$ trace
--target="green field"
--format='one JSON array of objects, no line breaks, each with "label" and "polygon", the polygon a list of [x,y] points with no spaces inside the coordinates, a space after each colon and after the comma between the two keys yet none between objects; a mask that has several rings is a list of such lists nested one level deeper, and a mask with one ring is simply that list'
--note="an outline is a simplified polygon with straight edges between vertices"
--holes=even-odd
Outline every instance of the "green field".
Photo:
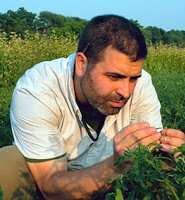
[{"label": "green field", "polygon": [[[46,36],[37,34],[32,35],[28,35],[26,39],[22,40],[12,33],[12,38],[8,42],[3,35],[0,35],[0,139],[0,147],[11,143],[12,138],[10,129],[9,118],[9,108],[12,92],[18,78],[23,74],[26,69],[31,67],[34,64],[44,60],[49,60],[63,56],[66,56],[76,49],[76,37],[72,35],[65,37]],[[185,58],[185,49],[172,46],[159,45],[154,47],[149,47],[149,55],[145,63],[144,68],[152,74],[154,84],[159,95],[162,106],[162,114],[164,126],[167,127],[179,128],[185,131]]]}]

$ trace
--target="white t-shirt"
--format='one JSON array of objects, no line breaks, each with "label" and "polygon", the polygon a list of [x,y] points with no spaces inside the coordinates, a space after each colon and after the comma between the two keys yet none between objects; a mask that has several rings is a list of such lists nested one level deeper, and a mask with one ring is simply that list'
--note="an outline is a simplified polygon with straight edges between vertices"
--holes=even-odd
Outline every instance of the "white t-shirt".
[{"label": "white t-shirt", "polygon": [[[142,76],[138,80],[133,94],[125,106],[121,109],[119,113],[115,115],[108,116],[101,131],[98,141],[94,142],[90,139],[84,127],[81,119],[82,117],[75,99],[73,84],[73,72],[74,68],[75,54],[71,54],[68,58],[60,58],[55,60],[42,62],[29,69],[19,80],[14,91],[10,111],[11,125],[15,144],[21,152],[26,158],[39,160],[46,159],[52,159],[65,154],[69,163],[70,169],[78,169],[88,167],[105,159],[113,154],[113,146],[112,139],[115,134],[123,128],[134,122],[145,121],[149,122],[151,126],[162,129],[160,110],[160,104],[155,90],[152,84],[151,77],[146,71],[142,70]],[[95,133],[92,128],[90,132]]]}]

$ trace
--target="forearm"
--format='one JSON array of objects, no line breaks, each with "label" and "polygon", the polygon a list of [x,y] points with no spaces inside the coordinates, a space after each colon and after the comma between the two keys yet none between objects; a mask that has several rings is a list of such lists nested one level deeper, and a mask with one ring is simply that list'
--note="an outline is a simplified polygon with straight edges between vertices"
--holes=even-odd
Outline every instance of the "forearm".
[{"label": "forearm", "polygon": [[116,170],[113,163],[114,163],[113,156],[91,167],[80,170],[63,172],[64,173],[58,172],[52,175],[48,181],[45,186],[44,196],[48,199],[67,199],[65,200],[86,199],[84,200],[90,199],[91,195],[95,192],[103,188],[104,188],[108,187],[106,186],[109,180],[116,175]]}]

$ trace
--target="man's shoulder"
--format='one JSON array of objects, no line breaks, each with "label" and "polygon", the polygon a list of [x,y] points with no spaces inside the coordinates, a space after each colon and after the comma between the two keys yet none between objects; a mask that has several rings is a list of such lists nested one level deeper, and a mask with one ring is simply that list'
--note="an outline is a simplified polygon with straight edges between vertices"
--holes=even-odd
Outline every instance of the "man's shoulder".
[{"label": "man's shoulder", "polygon": [[50,78],[54,72],[57,76],[62,70],[64,70],[65,66],[64,68],[67,58],[56,58],[58,59],[43,61],[38,63],[34,65],[25,72],[21,78],[29,78],[31,77],[37,79]]},{"label": "man's shoulder", "polygon": [[149,92],[150,88],[154,86],[153,85],[152,81],[151,76],[148,72],[143,69],[142,72],[142,76],[138,79],[134,92],[133,96],[135,97],[133,98],[139,97],[144,93]]},{"label": "man's shoulder", "polygon": [[43,61],[35,65],[27,70],[26,71],[20,78],[17,83],[16,88],[28,88],[33,86],[33,84],[35,89],[43,84],[44,84],[48,85],[61,82],[60,81],[60,79],[65,78],[69,75],[71,66],[72,64],[72,59],[70,55],[69,57],[65,58],[63,57],[59,58],[49,61]]},{"label": "man's shoulder", "polygon": [[142,69],[142,75],[138,80],[136,86],[136,90],[134,91],[139,90],[148,86],[148,84],[151,84],[152,83],[151,79],[152,80],[151,76],[146,70]]},{"label": "man's shoulder", "polygon": [[142,74],[141,78],[142,80],[146,80],[151,79],[151,77],[150,72],[149,74],[146,70],[142,69]]}]

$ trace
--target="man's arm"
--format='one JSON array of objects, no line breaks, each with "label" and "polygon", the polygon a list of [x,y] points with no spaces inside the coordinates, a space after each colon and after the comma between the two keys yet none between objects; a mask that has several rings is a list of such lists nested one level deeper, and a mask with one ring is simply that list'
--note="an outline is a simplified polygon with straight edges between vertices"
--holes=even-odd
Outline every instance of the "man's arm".
[{"label": "man's arm", "polygon": [[91,167],[80,170],[72,171],[67,171],[67,161],[62,158],[54,160],[44,162],[36,163],[28,162],[28,165],[35,180],[44,197],[47,199],[52,199],[52,200],[56,199],[71,200],[79,199],[84,200],[90,199],[92,194],[97,191],[101,189],[106,188],[109,180],[117,174],[116,170],[114,166],[114,160],[113,156]]},{"label": "man's arm", "polygon": [[[137,147],[138,144],[148,145],[152,143],[159,143],[160,134],[156,134],[156,129],[150,127],[148,123],[136,123],[138,124],[133,124],[125,128],[118,133],[116,135],[113,139],[114,145],[114,155],[99,163],[87,168],[79,170],[73,171],[67,171],[67,161],[63,158],[58,159],[45,162],[35,163],[28,162],[28,165],[42,193],[46,199],[64,199],[70,200],[83,199],[87,200],[91,198],[91,195],[101,189],[106,188],[108,183],[112,178],[118,174],[118,172],[114,165],[114,161],[127,149],[131,149]],[[123,163],[121,167],[121,173],[123,173],[125,168],[129,167],[131,163]]]}]

